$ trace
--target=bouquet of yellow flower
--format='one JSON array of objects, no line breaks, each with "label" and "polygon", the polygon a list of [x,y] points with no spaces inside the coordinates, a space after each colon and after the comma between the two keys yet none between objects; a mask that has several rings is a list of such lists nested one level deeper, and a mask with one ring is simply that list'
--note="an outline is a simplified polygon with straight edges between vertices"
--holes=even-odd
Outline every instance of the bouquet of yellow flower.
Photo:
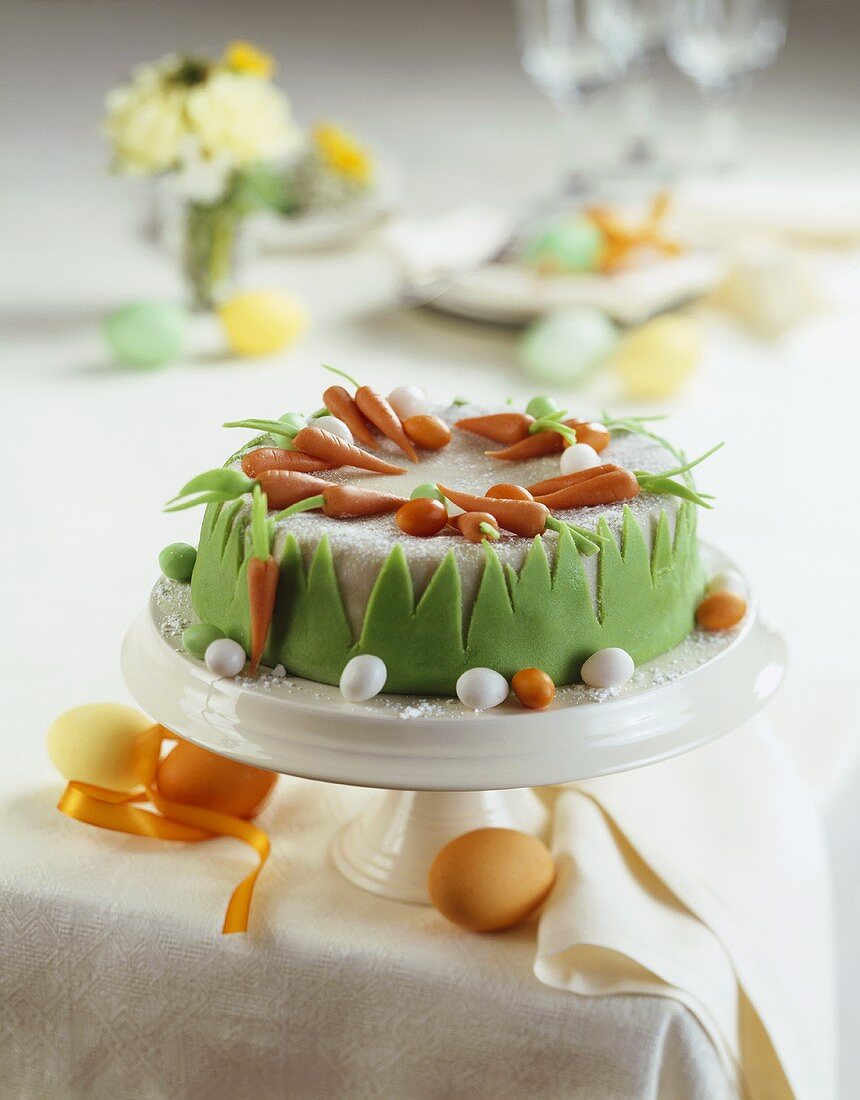
[{"label": "bouquet of yellow flower", "polygon": [[210,308],[232,269],[237,231],[242,218],[256,208],[272,205],[271,176],[264,167],[297,151],[303,134],[293,120],[288,99],[271,81],[274,69],[272,59],[249,44],[236,41],[220,59],[172,55],[134,69],[129,81],[107,94],[105,131],[113,146],[113,168],[122,173],[144,175],[172,173],[186,203],[185,268],[197,307]]}]

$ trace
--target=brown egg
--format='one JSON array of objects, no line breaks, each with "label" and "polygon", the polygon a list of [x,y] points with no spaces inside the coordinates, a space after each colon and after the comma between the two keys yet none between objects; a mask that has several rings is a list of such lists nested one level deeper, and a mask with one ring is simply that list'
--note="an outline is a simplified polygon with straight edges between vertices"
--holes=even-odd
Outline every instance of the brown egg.
[{"label": "brown egg", "polygon": [[277,781],[277,774],[224,758],[181,740],[169,753],[159,765],[156,784],[159,793],[168,800],[201,807],[251,820],[263,807]]},{"label": "brown egg", "polygon": [[747,606],[745,600],[736,594],[728,591],[718,591],[706,597],[699,605],[696,612],[696,619],[699,626],[704,630],[713,632],[728,629],[738,624],[744,617]]},{"label": "brown egg", "polygon": [[512,689],[521,705],[531,709],[542,709],[548,706],[554,699],[556,692],[556,685],[550,676],[542,670],[535,668],[527,668],[519,671],[515,674],[511,682]]},{"label": "brown egg", "polygon": [[450,443],[451,437],[451,431],[447,424],[439,418],[431,415],[414,415],[402,421],[404,430],[411,441],[421,449],[434,451],[442,449]]},{"label": "brown egg", "polygon": [[483,828],[462,835],[445,846],[436,857],[429,872],[428,887],[432,902],[443,916],[463,928],[473,931],[496,931],[512,927],[522,922],[547,896],[555,880],[555,863],[549,851],[540,839],[514,830],[502,828]]}]

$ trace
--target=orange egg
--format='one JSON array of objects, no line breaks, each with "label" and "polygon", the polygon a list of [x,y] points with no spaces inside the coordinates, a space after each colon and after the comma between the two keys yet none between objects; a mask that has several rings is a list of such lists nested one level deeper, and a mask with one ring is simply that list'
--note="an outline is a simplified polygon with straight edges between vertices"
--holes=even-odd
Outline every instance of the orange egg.
[{"label": "orange egg", "polygon": [[511,687],[521,705],[530,709],[543,709],[551,704],[556,694],[556,685],[550,676],[542,670],[535,668],[528,668],[519,671],[515,674],[511,682]]},{"label": "orange egg", "polygon": [[200,807],[251,820],[260,811],[267,800],[277,780],[277,774],[228,759],[207,751],[187,742],[180,741],[159,765],[156,782],[158,792],[167,800]]},{"label": "orange egg", "polygon": [[600,422],[585,422],[574,420],[566,420],[564,423],[576,431],[576,442],[588,444],[598,453],[605,449],[611,439],[609,430]]},{"label": "orange egg", "polygon": [[482,828],[458,837],[446,845],[436,856],[428,875],[428,888],[432,903],[449,921],[471,931],[495,931],[512,927],[527,918],[547,896],[555,880],[555,863],[547,847],[537,838],[514,830],[502,828]]},{"label": "orange egg", "polygon": [[719,591],[707,596],[699,605],[696,612],[696,619],[699,627],[707,631],[714,632],[728,629],[738,624],[743,618],[746,613],[747,606],[745,600],[733,592],[725,591]]},{"label": "orange egg", "polygon": [[490,487],[484,495],[489,498],[502,499],[517,499],[530,501],[534,499],[532,493],[524,487],[513,483],[499,483]]},{"label": "orange egg", "polygon": [[411,441],[421,449],[434,451],[442,449],[450,443],[451,437],[451,430],[445,422],[435,416],[422,414],[408,417],[402,422],[404,430]]},{"label": "orange egg", "polygon": [[419,497],[409,501],[400,507],[396,513],[395,519],[400,529],[406,534],[419,537],[430,537],[439,533],[448,524],[448,514],[447,509],[441,501],[426,497]]}]

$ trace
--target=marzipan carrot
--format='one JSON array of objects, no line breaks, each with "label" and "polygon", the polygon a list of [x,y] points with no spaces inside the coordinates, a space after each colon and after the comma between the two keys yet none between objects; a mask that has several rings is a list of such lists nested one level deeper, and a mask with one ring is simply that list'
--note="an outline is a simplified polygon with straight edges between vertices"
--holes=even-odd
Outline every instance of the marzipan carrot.
[{"label": "marzipan carrot", "polygon": [[250,671],[252,675],[256,672],[264,651],[271,624],[280,572],[277,560],[271,555],[270,544],[271,534],[268,519],[268,504],[266,496],[257,485],[253,489],[251,522],[252,532],[252,554],[247,563],[247,579],[251,636],[251,655]]},{"label": "marzipan carrot", "polygon": [[307,427],[300,430],[295,436],[293,441],[296,449],[333,464],[349,466],[385,474],[397,474],[406,472],[404,468],[395,465],[368,453],[323,429],[312,427]]},{"label": "marzipan carrot", "polygon": [[468,541],[479,543],[487,539],[494,541],[499,538],[499,525],[494,516],[485,512],[465,512],[450,519],[449,524],[461,533]]},{"label": "marzipan carrot", "polygon": [[564,448],[564,441],[561,435],[554,431],[548,430],[528,435],[520,441],[499,450],[484,452],[491,458],[500,460],[519,461],[561,452]]},{"label": "marzipan carrot", "polygon": [[528,486],[528,491],[534,496],[541,496],[556,492],[572,485],[576,485],[619,468],[616,464],[604,464],[573,473],[553,477]]},{"label": "marzipan carrot", "polygon": [[258,483],[267,496],[272,509],[281,510],[312,495],[320,493],[332,483],[317,477],[296,471],[275,469],[261,471],[257,476]]},{"label": "marzipan carrot", "polygon": [[311,473],[335,468],[337,465],[297,451],[290,451],[269,447],[253,449],[242,456],[241,468],[249,477],[256,478],[261,471],[280,469]]},{"label": "marzipan carrot", "polygon": [[619,467],[595,477],[547,495],[542,495],[536,498],[541,503],[554,510],[567,510],[615,503],[632,499],[640,493],[641,488],[635,474],[628,470]]},{"label": "marzipan carrot", "polygon": [[532,501],[482,497],[451,490],[438,483],[437,487],[444,496],[466,512],[486,512],[495,518],[500,527],[528,538],[541,533],[545,530],[549,510],[542,504]]},{"label": "marzipan carrot", "polygon": [[279,513],[275,518],[282,519],[302,511],[321,510],[331,518],[355,518],[380,514],[395,511],[407,503],[405,498],[357,486],[333,483],[325,483],[325,488],[320,492],[295,502]]},{"label": "marzipan carrot", "polygon": [[354,437],[366,446],[377,447],[377,442],[370,425],[361,412],[353,398],[343,386],[334,385],[327,388],[323,394],[323,403],[330,414],[342,420],[350,429]]},{"label": "marzipan carrot", "polygon": [[471,432],[500,443],[513,444],[525,439],[529,433],[529,429],[534,420],[531,415],[519,412],[507,412],[463,419],[456,422],[454,426],[459,429]]},{"label": "marzipan carrot", "polygon": [[354,399],[359,411],[387,438],[397,445],[413,463],[418,463],[418,455],[413,444],[404,431],[400,418],[386,399],[368,386],[360,386],[357,381],[338,369],[326,366],[326,369],[343,377],[357,387]]}]

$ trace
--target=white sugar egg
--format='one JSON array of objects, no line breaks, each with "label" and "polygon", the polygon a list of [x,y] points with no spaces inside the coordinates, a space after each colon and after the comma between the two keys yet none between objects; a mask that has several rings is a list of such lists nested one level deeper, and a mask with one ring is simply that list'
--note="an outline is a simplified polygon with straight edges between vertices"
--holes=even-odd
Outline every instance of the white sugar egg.
[{"label": "white sugar egg", "polygon": [[341,675],[339,683],[340,690],[345,699],[350,702],[361,702],[369,700],[381,692],[387,679],[387,668],[385,662],[375,655],[365,654],[350,658]]},{"label": "white sugar egg", "polygon": [[395,388],[388,396],[388,401],[402,421],[413,416],[430,414],[432,409],[426,393],[422,387],[412,385]]},{"label": "white sugar egg", "polygon": [[210,671],[219,676],[226,677],[236,677],[243,669],[247,660],[245,651],[239,643],[229,638],[223,638],[212,641],[205,651],[204,660]]},{"label": "white sugar egg", "polygon": [[560,459],[560,469],[562,474],[572,474],[601,465],[601,460],[597,452],[589,444],[577,443],[563,450]]},{"label": "white sugar egg", "polygon": [[330,415],[325,415],[311,421],[311,426],[318,428],[338,437],[350,444],[354,442],[353,434],[347,424],[338,418]]},{"label": "white sugar egg", "polygon": [[467,708],[478,711],[492,708],[504,702],[510,692],[507,680],[495,670],[484,667],[477,667],[468,670],[461,675],[456,684],[456,693],[462,704]]},{"label": "white sugar egg", "polygon": [[628,652],[621,648],[609,647],[596,652],[586,660],[582,667],[581,676],[584,683],[594,688],[611,688],[620,686],[631,678],[635,669],[634,661]]},{"label": "white sugar egg", "polygon": [[721,592],[729,592],[746,600],[747,594],[747,589],[743,578],[739,572],[733,569],[727,569],[716,574],[709,582],[706,591],[708,596]]}]

